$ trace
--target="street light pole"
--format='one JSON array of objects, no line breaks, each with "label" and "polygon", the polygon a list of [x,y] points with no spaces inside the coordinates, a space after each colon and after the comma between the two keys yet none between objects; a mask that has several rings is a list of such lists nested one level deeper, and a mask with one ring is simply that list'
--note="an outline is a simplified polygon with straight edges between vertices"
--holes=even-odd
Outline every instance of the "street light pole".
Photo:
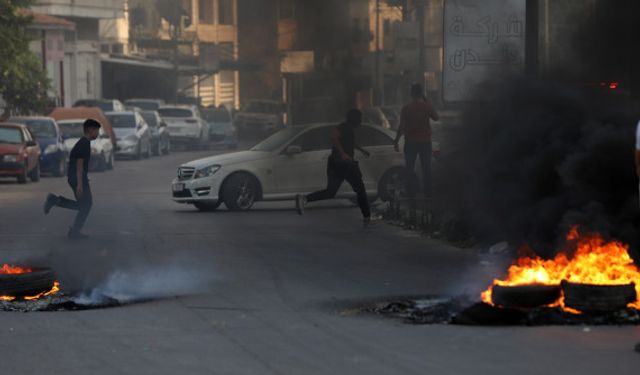
[{"label": "street light pole", "polygon": [[374,89],[374,104],[380,104],[381,93],[380,82],[380,0],[376,0],[375,31],[375,56]]}]

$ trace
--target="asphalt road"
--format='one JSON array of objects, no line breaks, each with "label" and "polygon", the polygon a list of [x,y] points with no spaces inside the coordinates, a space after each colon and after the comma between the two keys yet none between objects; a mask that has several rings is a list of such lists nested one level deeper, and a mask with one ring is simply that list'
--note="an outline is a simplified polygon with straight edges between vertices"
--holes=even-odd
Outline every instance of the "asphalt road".
[{"label": "asphalt road", "polygon": [[38,183],[19,185],[10,180],[0,180],[0,261],[54,267],[67,293],[100,289],[148,300],[121,307],[74,312],[0,313],[0,374],[428,374],[639,374],[640,356],[632,348],[640,339],[639,327],[467,327],[446,325],[414,326],[378,317],[354,314],[352,308],[368,300],[389,296],[474,293],[486,286],[499,268],[487,266],[474,251],[456,249],[383,224],[363,230],[357,209],[340,200],[321,205],[298,218],[291,203],[259,204],[251,213],[231,213],[224,210],[204,214],[169,200],[170,182],[179,164],[213,152],[181,152],[148,160],[118,162],[113,172],[91,174],[95,206],[85,229],[91,239],[75,243],[64,238],[73,213],[55,209],[47,218],[41,212],[46,191],[71,195],[63,178],[44,178]]}]

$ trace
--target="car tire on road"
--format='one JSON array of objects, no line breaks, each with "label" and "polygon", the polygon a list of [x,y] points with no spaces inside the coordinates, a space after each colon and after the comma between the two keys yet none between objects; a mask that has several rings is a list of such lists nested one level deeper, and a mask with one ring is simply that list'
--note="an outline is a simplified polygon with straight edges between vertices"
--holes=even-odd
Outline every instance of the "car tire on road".
[{"label": "car tire on road", "polygon": [[67,169],[67,165],[66,160],[64,157],[61,157],[59,163],[57,164],[59,164],[56,171],[53,173],[55,177],[61,177],[66,176],[67,172],[66,167]]},{"label": "car tire on road", "polygon": [[107,164],[107,169],[109,170],[113,170],[114,166],[114,160],[115,158],[113,150],[110,154],[108,163]]},{"label": "car tire on road", "polygon": [[23,170],[21,175],[17,176],[17,182],[20,184],[26,184],[27,182],[28,175],[27,172],[27,166],[25,162]]},{"label": "car tire on road", "polygon": [[142,158],[142,154],[141,145],[139,142],[137,145],[136,151],[136,155],[135,153],[134,159],[139,160]]},{"label": "car tire on road", "polygon": [[222,202],[223,201],[219,201],[215,203],[205,202],[194,202],[193,204],[199,211],[204,212],[212,212],[218,209]]},{"label": "car tire on road", "polygon": [[224,202],[228,209],[232,211],[249,211],[259,196],[259,186],[254,176],[246,173],[238,173],[227,178],[223,185],[222,190]]},{"label": "car tire on road", "polygon": [[33,182],[38,182],[40,179],[40,164],[38,163],[31,173],[29,175],[30,180]]}]

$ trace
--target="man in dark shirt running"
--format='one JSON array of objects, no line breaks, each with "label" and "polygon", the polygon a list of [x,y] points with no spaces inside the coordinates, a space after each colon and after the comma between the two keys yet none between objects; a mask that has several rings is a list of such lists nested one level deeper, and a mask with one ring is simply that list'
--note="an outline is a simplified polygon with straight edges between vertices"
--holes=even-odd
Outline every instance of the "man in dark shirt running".
[{"label": "man in dark shirt running", "polygon": [[332,152],[328,160],[327,169],[327,174],[328,180],[326,189],[307,195],[298,194],[296,197],[296,206],[299,214],[303,215],[305,206],[309,202],[331,199],[335,197],[340,187],[345,180],[350,184],[357,195],[358,204],[362,213],[365,227],[369,224],[371,219],[370,209],[361,171],[359,167],[358,162],[354,160],[354,153],[356,149],[362,152],[366,157],[370,156],[369,152],[356,145],[355,136],[355,129],[361,125],[362,117],[362,112],[356,109],[351,109],[347,114],[346,122],[339,125],[333,130],[331,138],[332,144]]},{"label": "man in dark shirt running", "polygon": [[396,151],[399,151],[399,143],[401,136],[405,137],[404,153],[408,175],[407,184],[407,192],[410,197],[415,197],[417,189],[418,181],[415,171],[416,162],[419,156],[423,174],[423,193],[425,198],[431,198],[431,168],[432,146],[431,129],[430,120],[439,121],[439,116],[431,104],[424,95],[422,87],[418,82],[411,85],[411,92],[412,102],[404,106],[401,111],[401,117],[399,126],[394,144]]},{"label": "man in dark shirt running", "polygon": [[75,196],[76,200],[71,200],[64,197],[48,194],[44,207],[44,213],[48,214],[52,207],[56,206],[64,208],[78,211],[73,225],[69,230],[67,236],[72,239],[83,239],[89,237],[81,232],[90,211],[92,204],[92,196],[88,176],[88,172],[91,154],[91,149],[90,142],[98,137],[101,125],[97,120],[89,119],[84,122],[83,128],[84,135],[75,145],[71,151],[68,172],[68,182]]}]

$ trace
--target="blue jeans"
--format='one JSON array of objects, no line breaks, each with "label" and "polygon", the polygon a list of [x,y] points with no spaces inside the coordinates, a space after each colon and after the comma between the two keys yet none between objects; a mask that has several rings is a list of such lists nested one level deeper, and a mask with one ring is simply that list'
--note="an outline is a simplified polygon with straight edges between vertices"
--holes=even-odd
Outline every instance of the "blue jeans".
[{"label": "blue jeans", "polygon": [[406,142],[404,148],[405,159],[407,172],[407,193],[409,197],[415,197],[419,189],[419,181],[415,169],[417,159],[419,158],[422,169],[423,179],[423,183],[422,190],[425,198],[431,198],[431,165],[432,147],[431,142]]}]

